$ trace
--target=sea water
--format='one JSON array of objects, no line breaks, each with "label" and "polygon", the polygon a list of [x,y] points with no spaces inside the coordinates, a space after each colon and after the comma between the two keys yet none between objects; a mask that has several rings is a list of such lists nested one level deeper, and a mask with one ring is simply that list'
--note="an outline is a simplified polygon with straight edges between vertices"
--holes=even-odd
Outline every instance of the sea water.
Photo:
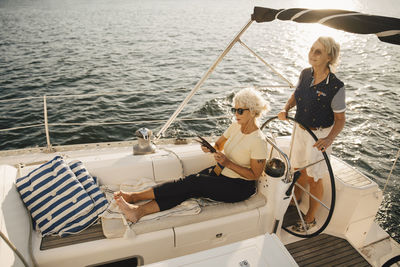
[{"label": "sea water", "polygon": [[[276,8],[303,7],[348,9],[378,15],[400,17],[400,8],[397,0],[370,1],[336,1],[331,5],[314,1],[286,1],[282,3],[275,1],[221,0],[217,1],[207,0],[117,0],[113,1],[99,0],[78,1],[44,0],[24,1],[0,1],[0,129],[16,128],[10,131],[0,131],[0,149],[4,150],[46,145],[43,123],[43,95],[46,99],[51,145],[57,145],[132,140],[136,129],[147,127],[157,133],[166,121],[234,36],[249,21],[254,5]],[[336,74],[346,84],[346,126],[334,142],[334,154],[359,170],[383,187],[400,145],[399,138],[400,134],[399,123],[400,46],[380,42],[375,35],[358,35],[346,33],[318,25],[276,21],[268,23],[253,23],[241,40],[290,82],[283,80],[240,45],[236,44],[177,118],[192,118],[175,122],[165,133],[165,137],[188,137],[198,135],[220,135],[231,121],[229,110],[234,92],[244,87],[256,86],[270,103],[271,110],[261,121],[277,114],[293,91],[287,84],[296,84],[300,71],[308,65],[307,52],[314,40],[321,35],[333,36],[341,45],[341,59]],[[386,191],[377,219],[381,226],[399,241],[400,203],[399,167],[397,163]],[[282,129],[283,135],[290,132],[286,129]],[[20,130],[20,126],[34,126]]]}]

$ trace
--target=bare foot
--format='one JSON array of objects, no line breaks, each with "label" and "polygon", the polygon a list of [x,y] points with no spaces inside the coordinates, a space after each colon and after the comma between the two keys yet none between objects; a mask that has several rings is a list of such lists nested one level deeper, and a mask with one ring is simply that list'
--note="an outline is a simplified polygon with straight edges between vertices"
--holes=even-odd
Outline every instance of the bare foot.
[{"label": "bare foot", "polygon": [[134,199],[134,193],[132,192],[126,192],[121,190],[121,191],[114,192],[114,198],[115,200],[120,197],[122,197],[125,201],[129,203],[133,203],[135,202]]},{"label": "bare foot", "polygon": [[117,198],[115,198],[116,203],[124,214],[127,220],[132,221],[130,222],[136,223],[142,216],[140,210],[140,206],[131,204],[126,202],[124,198],[121,196]]}]

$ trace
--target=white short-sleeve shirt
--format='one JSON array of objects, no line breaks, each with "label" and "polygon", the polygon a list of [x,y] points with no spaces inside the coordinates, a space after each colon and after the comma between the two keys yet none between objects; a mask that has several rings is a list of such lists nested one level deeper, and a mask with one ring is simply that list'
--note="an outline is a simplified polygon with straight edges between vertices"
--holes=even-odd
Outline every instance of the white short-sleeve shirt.
[{"label": "white short-sleeve shirt", "polygon": [[[239,165],[243,167],[250,168],[250,159],[267,159],[267,147],[264,136],[261,130],[254,131],[249,134],[244,134],[240,131],[241,127],[237,122],[233,122],[224,133],[223,135],[227,140],[224,146],[224,152],[227,157],[234,163]],[[233,178],[241,178],[246,179],[227,167],[222,170],[222,175]]]}]

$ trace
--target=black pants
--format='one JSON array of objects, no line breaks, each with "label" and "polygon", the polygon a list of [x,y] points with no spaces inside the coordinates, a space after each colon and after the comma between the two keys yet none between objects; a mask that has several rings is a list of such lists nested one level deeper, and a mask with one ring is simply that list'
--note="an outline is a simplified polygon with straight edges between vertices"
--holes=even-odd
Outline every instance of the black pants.
[{"label": "black pants", "polygon": [[155,199],[161,211],[169,209],[177,205],[190,198],[206,197],[217,201],[233,203],[245,200],[255,193],[256,189],[256,181],[252,181],[238,178],[230,178],[222,175],[218,176],[210,169],[206,169],[197,174],[190,175],[178,180],[164,183],[153,187],[154,191]]}]

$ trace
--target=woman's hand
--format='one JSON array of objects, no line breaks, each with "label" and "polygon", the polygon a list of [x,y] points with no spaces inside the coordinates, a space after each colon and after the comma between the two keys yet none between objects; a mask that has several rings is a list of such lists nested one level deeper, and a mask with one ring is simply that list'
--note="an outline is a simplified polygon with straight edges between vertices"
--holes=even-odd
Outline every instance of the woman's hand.
[{"label": "woman's hand", "polygon": [[313,146],[317,148],[319,150],[323,152],[325,152],[329,146],[333,143],[334,139],[327,137],[319,139],[318,140]]},{"label": "woman's hand", "polygon": [[288,112],[284,110],[283,110],[279,112],[277,116],[279,118],[277,119],[283,120],[287,120],[287,116]]},{"label": "woman's hand", "polygon": [[291,108],[295,106],[296,106],[296,102],[294,93],[293,92],[282,110],[278,113],[277,117],[281,120],[287,120],[288,113]]},{"label": "woman's hand", "polygon": [[201,144],[201,148],[204,153],[208,153],[211,152],[208,148],[202,145]]},{"label": "woman's hand", "polygon": [[[228,139],[223,136],[221,136],[215,143],[215,145],[213,147],[218,151],[222,151],[224,147],[224,145],[227,140]],[[202,145],[201,144],[201,148],[203,152],[207,153],[211,152],[208,148]]]},{"label": "woman's hand", "polygon": [[232,162],[221,152],[216,152],[215,154],[214,152],[214,157],[217,162],[218,163],[223,166],[226,167]]},{"label": "woman's hand", "polygon": [[330,132],[327,137],[319,139],[314,145],[317,149],[323,152],[325,152],[328,147],[332,144],[336,137],[342,130],[345,124],[345,112],[341,112],[343,113],[334,113],[334,124]]}]

